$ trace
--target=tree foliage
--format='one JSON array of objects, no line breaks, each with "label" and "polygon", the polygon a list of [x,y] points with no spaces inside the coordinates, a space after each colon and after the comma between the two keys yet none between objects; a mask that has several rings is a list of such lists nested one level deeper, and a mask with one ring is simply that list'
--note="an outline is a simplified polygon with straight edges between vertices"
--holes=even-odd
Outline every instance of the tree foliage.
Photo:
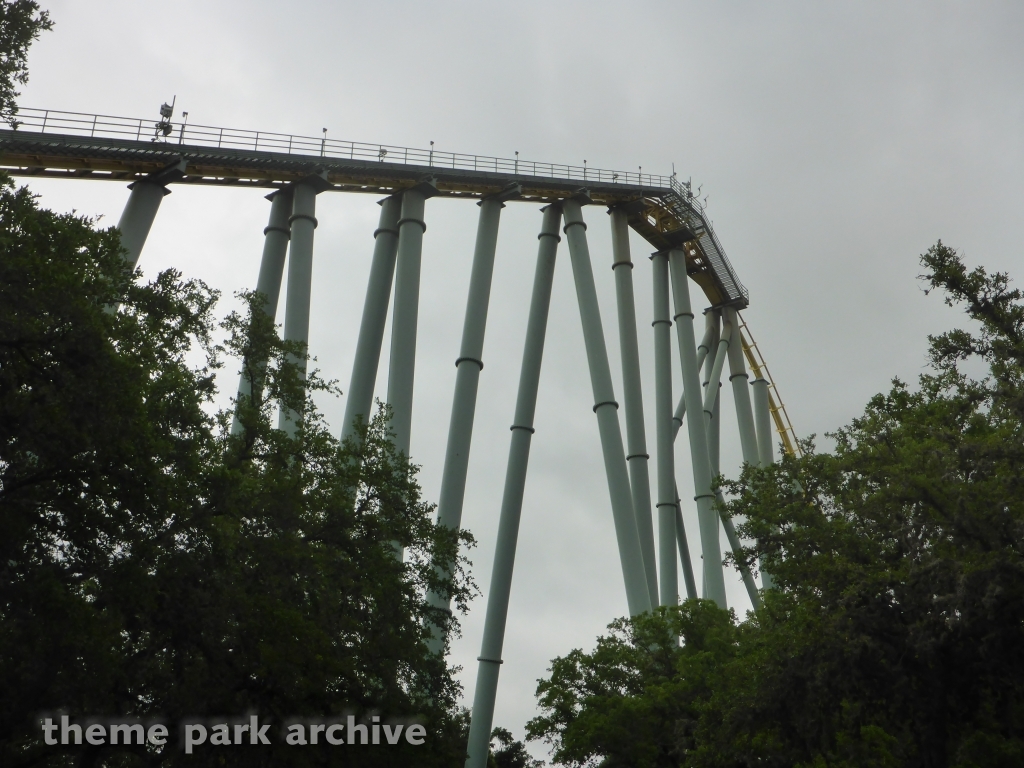
[{"label": "tree foliage", "polygon": [[[764,608],[737,625],[711,605],[688,602],[678,610],[616,623],[591,655],[577,651],[556,661],[538,689],[543,715],[530,723],[530,735],[553,742],[556,759],[567,765],[646,766],[1007,766],[1024,763],[1024,401],[1024,302],[1006,275],[968,269],[956,252],[939,242],[921,257],[927,289],[941,289],[950,305],[963,306],[972,326],[930,338],[930,369],[913,389],[900,381],[869,402],[863,414],[835,433],[835,450],[818,454],[807,441],[806,454],[763,469],[746,468],[739,480],[725,483],[731,498],[727,512],[745,522],[740,531],[757,543],[742,554],[748,565],[763,564],[779,587],[766,593]],[[696,668],[693,662],[707,640],[687,622],[704,614],[719,642]],[[963,372],[970,359],[988,371],[980,380]],[[662,638],[682,636],[681,648]]]},{"label": "tree foliage", "polygon": [[[434,524],[432,506],[422,501],[414,467],[391,446],[384,408],[346,445],[333,438],[310,400],[310,393],[333,388],[313,373],[303,382],[293,361],[306,351],[279,339],[257,296],[247,296],[249,313],[227,318],[223,347],[211,315],[218,294],[170,269],[146,285],[124,267],[117,230],[97,230],[89,219],[40,210],[29,191],[6,185],[0,195],[0,691],[0,761],[5,765],[63,765],[64,756],[41,744],[40,713],[150,718],[173,724],[186,717],[236,716],[256,712],[279,727],[286,718],[378,714],[385,718],[417,718],[429,726],[426,745],[367,749],[355,757],[317,748],[253,747],[193,755],[190,764],[245,765],[451,765],[462,762],[464,724],[456,706],[457,685],[443,659],[426,651],[425,622],[444,623],[424,597],[433,588],[463,608],[471,588],[456,550],[469,538]],[[225,353],[246,360],[255,395],[240,402],[241,433],[230,435],[228,413],[213,414],[214,379]],[[164,750],[115,753],[110,747],[80,747],[66,756],[82,765],[175,764],[184,757],[173,737]],[[278,401],[300,415],[301,427],[294,439],[271,426]],[[438,574],[429,564],[434,556],[458,564],[449,577]],[[405,561],[395,559],[392,540],[405,546]]]},{"label": "tree foliage", "polygon": [[53,28],[47,11],[40,9],[36,0],[0,0],[0,119],[17,128],[16,116],[17,112],[16,98],[19,94],[15,87],[28,83],[27,51],[41,32]]}]

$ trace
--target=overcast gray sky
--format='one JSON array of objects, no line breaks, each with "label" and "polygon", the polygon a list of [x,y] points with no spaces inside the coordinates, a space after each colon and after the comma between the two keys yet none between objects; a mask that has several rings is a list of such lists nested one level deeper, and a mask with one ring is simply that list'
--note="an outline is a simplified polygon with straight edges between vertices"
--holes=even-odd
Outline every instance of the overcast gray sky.
[{"label": "overcast gray sky", "polygon": [[[926,336],[959,322],[957,314],[921,292],[917,256],[939,238],[965,252],[968,262],[1024,275],[1019,233],[1024,192],[1024,6],[1018,3],[608,2],[217,2],[49,1],[56,28],[33,47],[21,106],[155,118],[158,105],[174,95],[193,123],[320,136],[422,147],[529,159],[667,174],[674,168],[710,194],[708,213],[752,300],[746,318],[771,367],[799,435],[821,434],[846,422],[895,376],[914,381],[925,363]],[[564,245],[559,256],[495,722],[519,735],[536,708],[532,690],[552,658],[576,647],[590,648],[607,623],[626,610],[571,271]],[[540,219],[536,205],[508,204],[502,218],[464,521],[477,537],[474,576],[486,595]],[[412,447],[427,498],[437,500],[477,211],[466,201],[430,200],[427,205]],[[171,265],[224,291],[226,312],[233,291],[254,287],[268,208],[261,191],[188,187],[166,198],[139,264],[148,276]],[[378,211],[373,197],[333,194],[318,199],[310,346],[323,373],[347,386]],[[120,183],[36,180],[31,183],[47,206],[117,219],[129,193]],[[620,393],[608,216],[597,206],[585,211],[616,387]],[[649,246],[632,237],[649,442],[653,447]],[[472,694],[485,605],[478,597],[453,651],[468,695]],[[741,461],[726,388],[722,468],[733,473]],[[678,476],[684,498],[692,484],[685,447],[678,452]],[[730,601],[741,615],[748,605],[738,578],[730,577]],[[344,401],[322,402],[328,420],[339,429]],[[696,515],[684,513],[696,557]],[[377,382],[382,397],[387,379],[385,363]],[[232,371],[222,385],[228,395],[235,385]]]}]

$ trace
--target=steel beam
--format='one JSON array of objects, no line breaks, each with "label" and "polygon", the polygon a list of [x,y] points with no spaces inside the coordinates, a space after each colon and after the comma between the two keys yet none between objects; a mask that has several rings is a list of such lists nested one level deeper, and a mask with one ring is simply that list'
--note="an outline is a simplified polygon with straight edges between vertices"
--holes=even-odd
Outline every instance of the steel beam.
[{"label": "steel beam", "polygon": [[[505,200],[517,193],[517,186],[506,194],[487,198],[480,202],[480,212],[459,356],[456,361],[456,380],[438,506],[438,523],[450,529],[458,529],[461,523],[479,380],[483,365],[482,356],[500,215]],[[428,646],[433,653],[443,652],[446,634],[439,627],[432,627]],[[447,597],[431,592],[428,596],[428,603],[450,613],[450,602]],[[435,567],[446,571],[451,564],[434,562]]]},{"label": "steel beam", "polygon": [[[292,212],[292,190],[287,188],[271,193],[265,197],[272,202],[268,225],[264,230],[264,243],[257,282],[256,292],[263,297],[262,309],[272,322],[276,317],[290,234],[288,219]],[[242,365],[253,370],[241,373],[236,400],[236,407],[232,422],[231,434],[240,434],[242,425],[238,418],[237,404],[244,398],[251,398],[253,380],[260,378],[266,364],[266,360],[254,361],[245,360]]]},{"label": "steel beam", "polygon": [[[673,439],[672,398],[671,326],[669,301],[668,255],[660,251],[652,256],[653,286],[655,382],[655,409],[657,452],[657,498],[659,541],[659,605],[675,605],[678,601],[678,574],[676,563],[678,505],[675,480],[675,463]],[[682,556],[686,545],[681,540],[679,552]]]},{"label": "steel beam", "polygon": [[[642,389],[637,336],[636,316],[629,237],[629,228],[627,214],[617,207],[609,210],[612,234],[613,268],[616,290],[618,323],[623,383],[623,395],[626,427],[627,459],[633,504],[648,588],[652,604],[659,603],[659,587],[653,528],[649,468],[649,456],[646,443]],[[670,560],[675,564],[674,552]]]},{"label": "steel beam", "polygon": [[693,327],[693,313],[691,307],[685,253],[678,249],[672,249],[669,254],[675,310],[675,319],[680,357],[686,409],[691,415],[687,422],[695,492],[702,547],[707,597],[723,608],[727,608],[724,577],[721,566],[722,556],[718,542],[719,518],[714,510],[714,495],[711,489],[712,471],[704,420],[692,416],[702,411],[701,385],[698,369]]},{"label": "steel beam", "polygon": [[378,226],[374,233],[374,248],[353,365],[341,435],[342,440],[357,437],[357,423],[367,424],[370,419],[388,308],[395,270],[398,241],[398,225],[402,202],[400,197],[390,196],[380,201],[381,209]]},{"label": "steel beam", "polygon": [[[292,212],[289,218],[290,234],[290,244],[288,262],[288,275],[284,327],[284,340],[303,344],[303,354],[293,357],[292,361],[298,368],[301,378],[305,378],[307,366],[305,350],[308,343],[309,319],[314,233],[317,223],[315,216],[315,201],[320,188],[315,178],[294,185],[292,192]],[[279,428],[291,436],[296,434],[299,424],[299,416],[287,408],[282,407],[279,414]]]},{"label": "steel beam", "polygon": [[571,259],[595,403],[593,409],[597,417],[615,529],[629,612],[633,616],[651,610],[652,604],[648,589],[633,504],[625,455],[604,335],[593,275],[592,265],[580,203],[572,198],[563,201],[564,228]]},{"label": "steel beam", "polygon": [[473,702],[466,768],[486,768],[506,622],[532,435],[542,358],[549,311],[557,247],[560,240],[558,233],[562,212],[560,207],[552,205],[545,208],[541,232],[520,375],[494,558],[486,608],[485,621]]}]

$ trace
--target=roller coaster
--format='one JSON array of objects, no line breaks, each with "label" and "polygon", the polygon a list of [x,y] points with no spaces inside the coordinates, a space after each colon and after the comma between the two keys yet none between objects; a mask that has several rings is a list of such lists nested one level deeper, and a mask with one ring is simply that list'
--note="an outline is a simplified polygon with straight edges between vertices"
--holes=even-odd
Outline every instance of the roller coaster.
[{"label": "roller coaster", "polygon": [[[500,212],[511,201],[536,205],[542,212],[536,267],[473,706],[467,768],[484,768],[491,730],[547,322],[555,256],[563,234],[567,240],[581,316],[617,542],[630,615],[677,602],[680,566],[688,597],[704,596],[726,605],[719,533],[723,528],[733,550],[741,546],[729,518],[719,518],[712,481],[719,472],[720,382],[728,363],[744,462],[759,465],[774,461],[774,437],[792,455],[801,449],[768,365],[740,312],[749,306],[749,297],[690,184],[668,176],[505,158],[332,139],[244,130],[171,122],[173,107],[165,105],[159,120],[21,108],[14,128],[0,130],[0,167],[12,176],[128,182],[131,193],[118,224],[127,261],[136,265],[161,202],[173,186],[191,184],[267,188],[271,206],[257,287],[269,315],[276,317],[286,263],[289,274],[284,306],[284,338],[305,343],[308,338],[316,196],[328,192],[363,193],[383,198],[341,435],[352,436],[358,419],[368,418],[393,290],[388,395],[396,448],[409,452],[425,201],[433,197],[464,198],[479,202],[479,219],[438,509],[441,524],[460,527]],[[652,502],[643,412],[629,228],[652,246],[655,351],[656,499]],[[627,436],[623,441],[582,211],[593,204],[609,209]],[[673,443],[684,422],[688,432],[703,563],[699,593],[690,557],[675,475]],[[708,302],[702,338],[695,336],[689,281],[699,286]],[[671,327],[675,326],[683,393],[673,405]],[[758,589],[749,571],[740,570],[752,604],[759,604]],[[281,411],[278,426],[293,432],[299,428],[296,415]],[[433,648],[444,649],[444,628],[433,628]],[[447,600],[430,594],[432,604],[447,610]],[[249,394],[243,379],[237,394]]]}]

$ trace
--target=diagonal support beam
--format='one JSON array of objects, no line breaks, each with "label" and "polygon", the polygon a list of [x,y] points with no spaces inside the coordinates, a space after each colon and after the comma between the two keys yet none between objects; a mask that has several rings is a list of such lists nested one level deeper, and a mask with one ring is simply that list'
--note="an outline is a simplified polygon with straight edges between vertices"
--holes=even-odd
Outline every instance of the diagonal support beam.
[{"label": "diagonal support beam", "polygon": [[[308,343],[314,233],[317,223],[315,216],[315,203],[317,194],[328,186],[325,173],[321,172],[296,183],[292,189],[292,212],[289,218],[290,236],[287,289],[284,326],[284,340],[299,342],[305,347]],[[279,414],[279,428],[292,436],[298,432],[299,416],[287,408],[282,407]],[[292,360],[298,367],[301,378],[305,378],[307,366],[305,353]]]},{"label": "diagonal support beam", "polygon": [[[519,185],[512,185],[500,194],[483,199],[479,204],[480,210],[460,351],[456,363],[456,380],[438,506],[438,523],[450,529],[458,529],[461,524],[480,373],[483,369],[482,355],[500,217],[505,201],[519,195]],[[440,653],[444,649],[446,628],[433,626],[428,646],[433,653]],[[447,597],[430,592],[428,599],[429,604],[450,614],[450,602]],[[435,567],[445,571],[451,568],[451,563],[434,563]]]},{"label": "diagonal support beam", "polygon": [[580,203],[574,199],[563,201],[564,228],[570,253],[595,403],[594,410],[597,417],[620,560],[630,616],[651,610],[652,604],[648,590],[619,421],[597,297],[592,265]]},{"label": "diagonal support beam", "polygon": [[[704,562],[704,575],[707,597],[723,608],[727,608],[722,559],[718,536],[718,517],[714,510],[715,497],[711,489],[712,471],[704,420],[690,416],[687,423],[701,542]],[[701,384],[698,370],[693,325],[694,315],[691,307],[685,254],[682,250],[674,249],[669,252],[669,259],[675,308],[675,318],[686,409],[691,415],[702,412]]]},{"label": "diagonal support beam", "polygon": [[[678,572],[676,566],[676,548],[679,535],[676,518],[679,511],[676,494],[672,412],[671,325],[669,301],[668,255],[659,252],[652,256],[653,285],[655,381],[655,416],[656,420],[659,546],[659,605],[675,605],[678,601]],[[680,553],[684,551],[684,542],[679,541]]]},{"label": "diagonal support beam", "polygon": [[[264,230],[264,244],[257,282],[256,291],[264,297],[263,310],[273,321],[277,312],[290,234],[288,219],[292,211],[292,192],[290,188],[274,191],[266,198],[272,202],[268,225]],[[253,361],[247,360],[242,362],[245,369],[241,375],[237,393],[235,414],[232,421],[231,434],[241,434],[243,424],[239,421],[237,404],[253,395],[253,383],[259,387],[267,361]]]},{"label": "diagonal support beam", "polygon": [[644,410],[640,369],[631,258],[628,234],[629,230],[627,214],[622,209],[614,208],[609,211],[612,232],[613,268],[616,289],[618,324],[622,369],[624,406],[626,426],[627,459],[634,510],[647,582],[652,604],[659,603],[659,583],[653,531],[649,465],[644,422]]},{"label": "diagonal support beam", "polygon": [[473,702],[466,768],[486,768],[510,593],[532,436],[542,358],[547,325],[562,211],[559,206],[546,206],[539,239],[538,252],[517,396],[493,565],[487,601],[483,635]]},{"label": "diagonal support beam", "polygon": [[357,437],[357,424],[369,422],[372,404],[395,269],[398,241],[398,224],[402,202],[400,197],[391,196],[380,201],[381,209],[378,226],[374,233],[374,248],[353,365],[341,435],[342,440]]},{"label": "diagonal support beam", "polygon": [[131,193],[117,225],[121,235],[121,244],[125,251],[124,258],[133,270],[136,266],[163,198],[170,193],[166,185],[185,176],[185,160],[179,160],[164,168],[138,180],[129,185]]}]

